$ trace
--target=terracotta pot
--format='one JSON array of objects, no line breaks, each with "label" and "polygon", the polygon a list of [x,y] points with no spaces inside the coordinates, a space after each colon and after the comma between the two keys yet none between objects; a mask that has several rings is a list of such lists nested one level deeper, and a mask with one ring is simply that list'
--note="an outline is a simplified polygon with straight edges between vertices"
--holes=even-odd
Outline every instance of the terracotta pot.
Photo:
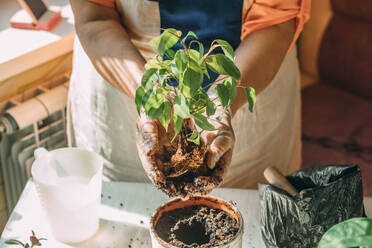
[{"label": "terracotta pot", "polygon": [[164,213],[177,209],[198,205],[202,205],[211,208],[223,210],[232,216],[239,224],[239,230],[233,238],[227,243],[216,248],[242,248],[243,224],[243,220],[242,216],[237,208],[231,204],[221,199],[215,197],[207,196],[203,196],[201,197],[192,197],[188,200],[184,201],[178,198],[170,201],[164,204],[157,209],[151,218],[150,223],[150,232],[152,240],[152,248],[178,248],[172,245],[171,245],[159,237],[155,230],[155,228],[160,218]]}]

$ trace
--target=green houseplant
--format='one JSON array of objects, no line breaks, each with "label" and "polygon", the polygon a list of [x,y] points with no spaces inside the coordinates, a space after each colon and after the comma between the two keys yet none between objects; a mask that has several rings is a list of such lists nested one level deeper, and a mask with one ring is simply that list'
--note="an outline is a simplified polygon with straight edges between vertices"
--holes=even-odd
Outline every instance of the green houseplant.
[{"label": "green houseplant", "polygon": [[[145,66],[146,70],[142,78],[141,86],[137,88],[135,99],[136,106],[139,114],[144,114],[153,120],[158,120],[167,133],[171,135],[171,141],[169,145],[163,147],[157,156],[161,162],[161,169],[168,180],[184,181],[191,180],[195,177],[208,174],[208,168],[205,162],[207,151],[207,147],[201,138],[201,134],[206,131],[215,131],[215,127],[210,121],[220,121],[223,113],[229,109],[230,104],[234,101],[241,78],[241,74],[234,61],[235,54],[233,49],[229,43],[223,40],[214,40],[211,44],[209,49],[205,50],[203,45],[192,31],[183,36],[181,31],[173,29],[165,29],[161,35],[151,40],[150,44],[157,53],[156,57],[148,61]],[[250,111],[253,111],[256,100],[254,88],[249,87],[241,87],[245,89]],[[217,80],[207,85],[203,85],[204,77],[210,78],[209,71],[213,71],[219,76]],[[175,51],[171,49],[179,42],[183,48]],[[209,90],[212,94],[205,92],[210,87],[214,90]],[[191,39],[190,43],[185,41]]]},{"label": "green houseplant", "polygon": [[321,240],[318,245],[318,248],[341,248],[364,247],[372,247],[372,218],[353,218],[335,225],[328,230],[323,236]]}]

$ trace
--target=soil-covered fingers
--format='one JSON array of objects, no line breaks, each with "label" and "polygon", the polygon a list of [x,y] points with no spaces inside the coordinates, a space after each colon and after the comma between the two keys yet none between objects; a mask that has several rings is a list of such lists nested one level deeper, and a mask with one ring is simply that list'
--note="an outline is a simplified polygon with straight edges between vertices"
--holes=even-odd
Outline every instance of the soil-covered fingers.
[{"label": "soil-covered fingers", "polygon": [[209,137],[212,136],[207,134],[206,139],[211,142],[208,147],[207,162],[207,166],[211,169],[213,169],[222,156],[229,150],[232,150],[234,146],[235,142],[235,136],[232,128],[229,126],[223,123],[222,122],[218,132],[215,137]]},{"label": "soil-covered fingers", "polygon": [[155,154],[156,154],[157,145],[159,141],[157,124],[153,121],[142,115],[139,119],[138,117],[136,124],[137,128],[137,134],[136,143],[139,156],[144,169],[147,174],[152,182],[156,185],[160,183],[164,183],[165,179],[163,172],[159,169],[157,161]]},{"label": "soil-covered fingers", "polygon": [[177,196],[179,192],[173,182],[167,180],[161,168],[162,162],[158,157],[159,151],[162,142],[166,142],[166,136],[164,132],[163,128],[158,128],[160,124],[156,121],[150,119],[144,115],[141,115],[141,117],[137,119],[136,125],[137,127],[137,136],[136,143],[139,156],[143,167],[145,171],[149,178],[156,187],[161,190],[165,193],[170,196]]},{"label": "soil-covered fingers", "polygon": [[146,155],[147,154],[150,154],[152,151],[156,146],[159,141],[158,127],[156,122],[150,119],[146,116],[144,114],[140,114],[142,115],[137,119],[136,123],[137,131],[137,143],[139,146],[140,144],[139,149],[144,151]]},{"label": "soil-covered fingers", "polygon": [[216,187],[218,187],[222,182],[225,178],[228,172],[232,159],[233,149],[228,149],[223,155],[217,162],[215,168],[214,168],[212,176],[214,179],[213,181],[217,183]]}]

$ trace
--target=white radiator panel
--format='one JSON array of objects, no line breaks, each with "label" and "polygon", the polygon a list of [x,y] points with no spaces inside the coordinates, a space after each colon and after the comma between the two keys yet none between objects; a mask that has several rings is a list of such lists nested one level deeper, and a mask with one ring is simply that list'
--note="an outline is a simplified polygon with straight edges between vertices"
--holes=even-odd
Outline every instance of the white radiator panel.
[{"label": "white radiator panel", "polygon": [[19,129],[15,130],[11,130],[11,122],[3,119],[3,127],[7,128],[0,133],[0,164],[3,176],[4,186],[6,197],[8,213],[13,209],[30,175],[31,167],[34,159],[33,154],[34,150],[39,147],[44,147],[49,150],[67,146],[66,127],[66,107],[69,76],[66,74],[45,83],[33,89],[28,90],[10,100],[6,105],[5,110],[3,114],[12,116]]}]

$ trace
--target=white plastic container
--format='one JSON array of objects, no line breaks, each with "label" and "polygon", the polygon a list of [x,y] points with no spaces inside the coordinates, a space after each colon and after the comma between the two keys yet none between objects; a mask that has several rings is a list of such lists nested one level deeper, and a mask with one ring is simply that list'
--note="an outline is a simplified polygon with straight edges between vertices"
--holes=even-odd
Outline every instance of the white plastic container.
[{"label": "white plastic container", "polygon": [[38,149],[35,152],[36,159],[31,170],[41,204],[45,212],[53,234],[56,239],[62,242],[69,243],[75,243],[83,241],[89,238],[95,234],[99,227],[99,211],[101,195],[102,175],[102,170],[103,162],[100,156],[92,152],[86,150],[75,148],[63,148],[48,152]]}]

